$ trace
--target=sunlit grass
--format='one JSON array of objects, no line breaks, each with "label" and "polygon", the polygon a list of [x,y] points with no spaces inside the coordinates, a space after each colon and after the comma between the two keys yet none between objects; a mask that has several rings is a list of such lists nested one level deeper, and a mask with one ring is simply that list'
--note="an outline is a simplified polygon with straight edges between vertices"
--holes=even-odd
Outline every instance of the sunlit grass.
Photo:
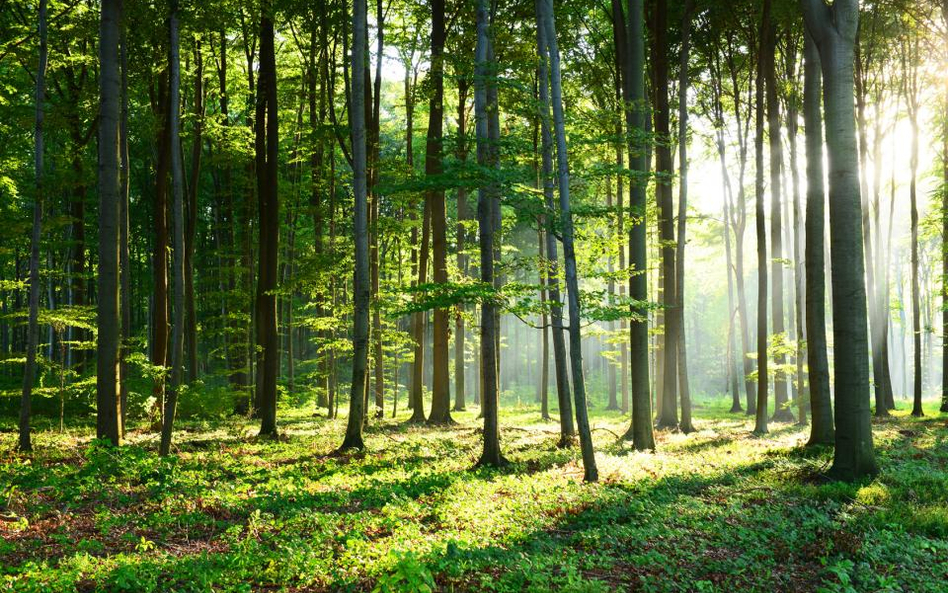
[{"label": "sunlit grass", "polygon": [[[538,410],[528,404],[503,411],[503,449],[513,464],[504,470],[471,469],[481,450],[476,407],[454,415],[457,425],[449,428],[408,427],[397,420],[371,421],[366,452],[333,457],[346,421],[314,417],[311,410],[287,411],[281,419],[283,437],[279,442],[256,441],[252,423],[237,419],[211,423],[183,422],[176,436],[177,456],[158,459],[154,434],[133,430],[128,445],[116,451],[90,444],[89,427],[73,427],[65,434],[39,432],[33,459],[4,454],[0,482],[7,521],[1,522],[0,563],[6,588],[28,591],[78,591],[421,590],[426,583],[445,591],[737,591],[899,591],[943,591],[948,578],[948,426],[934,408],[926,419],[907,418],[904,411],[876,424],[875,437],[882,473],[872,482],[850,485],[824,482],[820,473],[831,463],[831,450],[803,450],[808,428],[776,423],[762,439],[750,435],[751,417],[726,414],[729,401],[697,402],[696,433],[657,432],[658,452],[640,453],[615,438],[628,427],[628,416],[595,411],[592,421],[602,482],[584,486],[578,449],[557,449],[558,423],[540,421]],[[0,449],[10,451],[14,435],[4,434]]]}]

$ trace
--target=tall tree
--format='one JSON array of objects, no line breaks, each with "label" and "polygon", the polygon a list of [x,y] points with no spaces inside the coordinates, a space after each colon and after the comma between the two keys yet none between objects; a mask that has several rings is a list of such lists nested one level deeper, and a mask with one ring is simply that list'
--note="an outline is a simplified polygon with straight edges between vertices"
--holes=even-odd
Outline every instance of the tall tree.
[{"label": "tall tree", "polygon": [[681,400],[681,420],[679,424],[680,430],[685,433],[694,432],[692,416],[684,315],[685,299],[684,295],[686,230],[688,201],[688,116],[689,66],[692,13],[694,9],[694,0],[686,0],[682,22],[682,43],[679,70],[679,107],[678,130],[679,158],[679,199],[677,229],[676,262],[676,303],[675,314],[678,318],[679,336],[678,343],[678,384]]},{"label": "tall tree", "polygon": [[757,250],[758,272],[757,342],[758,376],[756,412],[754,434],[764,434],[768,432],[768,342],[767,311],[768,265],[766,235],[766,224],[764,186],[764,155],[763,151],[764,129],[764,109],[765,73],[767,69],[767,57],[771,52],[768,48],[772,42],[771,38],[772,28],[770,24],[772,5],[771,0],[765,0],[764,4],[759,36],[757,66],[757,76],[755,80],[755,159],[756,171],[755,175]]},{"label": "tall tree", "polygon": [[859,19],[858,0],[836,0],[829,6],[822,0],[801,0],[806,24],[819,50],[824,84],[823,93],[827,147],[829,155],[829,199],[835,376],[835,453],[830,475],[838,479],[851,481],[878,473],[873,451],[869,386],[867,310],[862,237],[858,158],[856,146],[853,76],[854,45]]},{"label": "tall tree", "polygon": [[32,450],[30,421],[32,393],[36,372],[36,354],[38,338],[39,282],[39,251],[41,238],[43,210],[43,202],[45,195],[44,170],[44,125],[45,117],[46,73],[48,59],[47,40],[47,0],[40,0],[39,4],[37,29],[39,50],[37,71],[35,76],[34,135],[34,200],[31,239],[29,279],[30,283],[29,298],[29,315],[27,331],[27,349],[20,409],[18,450],[28,452]]},{"label": "tall tree", "polygon": [[[645,137],[647,113],[645,86],[645,33],[643,0],[629,0],[626,26],[620,27],[616,42],[623,64],[623,87],[627,136],[627,147],[631,172],[629,188],[629,262],[632,268],[629,281],[629,296],[636,305],[635,315],[630,319],[630,357],[632,422],[624,438],[631,438],[636,450],[655,450],[655,444],[652,426],[651,400],[648,353],[648,313],[637,305],[648,301],[646,202],[647,196],[646,150],[640,139]],[[613,0],[613,19],[622,24],[622,5],[620,0]]]},{"label": "tall tree", "polygon": [[[427,176],[439,176],[443,170],[442,158],[443,128],[445,13],[444,0],[432,0],[432,20],[430,85],[429,122],[427,135],[425,167]],[[433,312],[433,338],[432,361],[433,366],[432,393],[432,405],[428,420],[428,424],[448,424],[453,422],[450,412],[451,408],[449,369],[448,309],[439,306]],[[443,285],[448,283],[447,264],[446,209],[444,188],[435,187],[426,191],[426,202],[430,203],[431,214],[434,282]]]},{"label": "tall tree", "polygon": [[169,22],[169,69],[170,83],[169,104],[170,108],[169,119],[173,205],[174,250],[173,255],[173,277],[174,285],[173,320],[171,355],[171,383],[165,399],[159,454],[163,456],[169,455],[178,394],[182,383],[186,312],[185,259],[185,240],[184,177],[180,146],[180,85],[181,81],[179,43],[179,6],[177,0],[171,0]]},{"label": "tall tree", "polygon": [[545,259],[547,296],[550,307],[551,330],[554,356],[554,370],[557,392],[560,426],[559,447],[568,447],[574,442],[576,434],[573,417],[567,360],[562,303],[560,288],[560,274],[555,233],[556,206],[554,200],[555,179],[553,168],[553,141],[549,117],[549,64],[546,48],[546,33],[540,19],[542,10],[538,3],[544,0],[536,0],[537,28],[537,43],[539,59],[538,80],[542,161],[542,177],[544,197],[546,229],[545,235],[546,249]]},{"label": "tall tree", "polygon": [[810,405],[812,419],[808,445],[831,445],[834,441],[833,417],[826,343],[824,251],[825,223],[825,201],[823,159],[823,132],[821,102],[822,83],[819,52],[808,28],[805,28],[804,51],[804,112],[807,184],[805,246],[805,294],[807,353]]},{"label": "tall tree", "polygon": [[568,303],[570,340],[570,356],[574,401],[584,467],[584,478],[586,482],[597,482],[598,472],[588,418],[582,352],[580,300],[573,233],[573,224],[570,200],[569,173],[562,91],[559,50],[557,41],[552,0],[540,0],[540,20],[544,29],[546,48],[550,66],[550,94],[557,159],[557,171],[561,220],[561,227]]},{"label": "tall tree", "polygon": [[[942,388],[940,412],[948,414],[948,80],[945,80],[942,121],[943,125],[942,134],[943,138],[941,203],[942,215],[942,315],[943,346],[942,370]],[[948,0],[942,0],[940,5],[942,19],[945,26],[943,39],[948,46]]]},{"label": "tall tree", "polygon": [[[769,160],[771,207],[771,270],[770,279],[772,295],[771,306],[773,335],[786,338],[784,304],[784,261],[782,209],[782,156],[783,146],[782,142],[780,108],[778,96],[776,68],[776,41],[777,27],[772,14],[766,25],[766,43],[761,45],[764,80],[766,87],[767,130],[769,143]],[[792,421],[794,417],[792,411],[787,407],[788,399],[788,389],[786,376],[782,369],[786,361],[782,348],[775,348],[773,354],[775,366],[773,379],[774,383],[774,421]]]},{"label": "tall tree", "polygon": [[103,0],[101,5],[99,39],[99,152],[98,175],[99,199],[99,230],[97,293],[97,318],[98,322],[96,379],[97,427],[97,438],[106,439],[114,445],[121,444],[120,423],[120,383],[122,379],[119,368],[120,346],[119,232],[120,190],[120,166],[119,143],[121,114],[120,101],[121,92],[119,42],[122,19],[122,0]]},{"label": "tall tree", "polygon": [[[255,113],[255,138],[259,228],[258,280],[255,306],[258,356],[257,407],[261,421],[260,436],[276,437],[277,380],[280,360],[276,297],[279,244],[278,142],[278,120],[277,89],[274,37],[274,6],[270,0],[265,0],[261,5],[260,30],[260,52],[257,99]],[[353,80],[360,77],[354,74]]]},{"label": "tall tree", "polygon": [[[366,413],[364,398],[367,368],[369,321],[369,264],[367,220],[366,139],[365,104],[365,81],[362,76],[353,75],[351,85],[351,103],[349,111],[352,145],[353,191],[354,199],[353,222],[355,249],[353,335],[353,356],[349,414],[346,433],[341,449],[364,449],[363,435],[363,417]],[[355,0],[352,17],[352,28],[351,71],[356,73],[361,71],[366,60],[366,0]]]},{"label": "tall tree", "polygon": [[918,199],[919,133],[919,113],[920,109],[918,75],[918,38],[908,32],[902,43],[902,62],[903,90],[911,128],[910,184],[911,264],[911,294],[914,374],[913,381],[913,401],[912,416],[919,417],[924,415],[922,402],[923,394],[923,376],[924,372],[922,347],[921,292],[919,276],[920,272]]},{"label": "tall tree", "polygon": [[670,139],[669,64],[670,46],[668,39],[668,0],[655,0],[652,10],[652,90],[654,94],[654,112],[656,143],[656,195],[658,206],[661,269],[662,303],[664,311],[664,340],[661,397],[658,427],[676,428],[678,424],[678,342],[681,331],[679,318],[675,312],[677,301],[675,227],[671,178],[674,175]]},{"label": "tall tree", "polygon": [[[481,403],[484,422],[483,451],[477,465],[497,467],[507,463],[501,452],[498,412],[497,369],[495,309],[497,305],[493,297],[483,298],[481,305],[480,328]],[[490,167],[492,158],[489,142],[488,101],[488,79],[493,73],[488,61],[490,41],[490,12],[487,0],[478,0],[476,7],[476,25],[477,37],[475,53],[475,80],[474,84],[476,148],[478,165],[485,168]],[[483,180],[478,190],[478,204],[477,208],[481,281],[485,287],[494,285],[494,217],[492,211],[495,205],[494,195],[499,189],[494,180],[489,180],[486,185]]]}]

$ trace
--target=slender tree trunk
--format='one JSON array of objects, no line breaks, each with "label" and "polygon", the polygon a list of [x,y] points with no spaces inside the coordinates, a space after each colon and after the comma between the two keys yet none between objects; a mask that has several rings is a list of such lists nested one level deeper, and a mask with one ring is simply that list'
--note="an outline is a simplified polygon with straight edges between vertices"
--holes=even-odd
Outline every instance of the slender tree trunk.
[{"label": "slender tree trunk", "polygon": [[[766,93],[767,122],[769,144],[771,211],[771,272],[770,276],[772,296],[772,334],[788,339],[785,326],[784,297],[784,260],[782,209],[782,159],[783,145],[781,137],[781,121],[777,88],[776,65],[776,25],[772,19],[764,25],[767,29],[767,43],[762,47]],[[774,352],[774,412],[772,420],[776,422],[789,422],[794,420],[794,415],[788,406],[789,400],[786,374],[782,371],[787,359],[780,348]]]},{"label": "slender tree trunk", "polygon": [[919,234],[918,230],[919,218],[917,203],[917,195],[918,139],[918,126],[916,117],[913,112],[910,116],[912,127],[911,173],[910,188],[911,238],[911,267],[912,303],[914,367],[912,416],[919,417],[924,415],[922,403],[923,389],[922,329],[920,307],[919,252]]},{"label": "slender tree trunk", "polygon": [[678,342],[681,331],[680,319],[675,313],[677,302],[675,228],[672,188],[670,179],[674,174],[670,141],[670,113],[669,94],[670,82],[668,57],[671,53],[668,40],[668,0],[655,0],[652,17],[652,55],[655,133],[659,140],[656,147],[656,171],[658,178],[656,189],[661,260],[660,288],[662,296],[664,323],[663,346],[657,355],[661,363],[660,413],[657,425],[664,428],[676,428],[678,424]]},{"label": "slender tree trunk", "polygon": [[195,47],[195,68],[193,113],[194,123],[187,205],[186,211],[187,217],[186,231],[185,270],[186,323],[185,330],[186,350],[188,359],[187,368],[188,382],[196,381],[198,374],[197,321],[195,300],[194,273],[195,238],[197,222],[198,198],[200,181],[204,113],[203,64],[200,41],[197,39]]},{"label": "slender tree trunk", "polygon": [[346,433],[341,449],[364,449],[363,436],[364,396],[368,351],[369,315],[369,262],[367,224],[366,133],[365,110],[365,80],[359,75],[366,61],[366,0],[355,0],[352,18],[353,33],[352,44],[352,62],[351,105],[349,110],[352,141],[353,171],[355,259],[354,286],[354,302],[353,357],[349,415]]},{"label": "slender tree trunk", "polygon": [[[445,27],[444,0],[432,0],[431,70],[429,74],[432,90],[429,106],[429,122],[426,149],[426,176],[436,176],[443,172],[442,155],[443,103],[444,91],[443,87]],[[428,420],[429,424],[453,424],[450,412],[451,406],[449,368],[449,309],[435,308],[433,314],[433,378],[432,405]],[[446,214],[445,193],[442,187],[427,191],[426,199],[431,205],[434,282],[442,286],[448,283],[447,264]]]},{"label": "slender tree trunk", "polygon": [[760,31],[755,92],[755,148],[756,178],[755,183],[758,274],[758,300],[757,327],[758,380],[756,413],[754,433],[758,435],[768,433],[768,344],[767,311],[768,264],[766,236],[766,223],[764,189],[764,155],[763,151],[764,129],[764,102],[765,74],[767,67],[772,28],[770,24],[771,0],[765,0]]},{"label": "slender tree trunk", "polygon": [[[942,156],[942,187],[941,191],[942,237],[942,285],[941,289],[942,303],[942,379],[940,412],[948,414],[948,81],[945,81],[943,101]],[[942,0],[941,7],[944,24],[948,27],[948,0]],[[948,33],[944,38],[948,42]],[[889,390],[891,395],[891,384]]]},{"label": "slender tree trunk", "polygon": [[[423,423],[426,419],[424,408],[424,362],[426,330],[426,315],[424,311],[414,312],[413,323],[414,347],[410,401],[412,415],[408,421],[410,423]],[[421,242],[418,258],[416,286],[424,285],[427,281],[427,273],[429,254],[431,219],[430,201],[425,200],[423,207]]]},{"label": "slender tree trunk", "polygon": [[169,56],[170,86],[169,102],[170,106],[169,123],[171,150],[171,165],[173,196],[173,273],[174,289],[170,384],[165,401],[159,451],[162,456],[169,455],[178,394],[182,384],[185,324],[186,320],[186,296],[185,273],[186,246],[183,165],[181,161],[180,140],[180,73],[178,0],[172,0],[169,22],[170,34]]},{"label": "slender tree trunk", "polygon": [[[496,335],[495,310],[496,305],[493,299],[484,299],[481,303],[480,349],[481,353],[481,390],[482,413],[484,421],[483,450],[477,465],[496,467],[508,463],[501,453],[498,411]],[[476,139],[478,164],[485,168],[492,165],[489,137],[487,77],[493,73],[488,61],[490,40],[488,0],[478,0],[476,8],[477,35],[475,65],[476,73],[474,86]],[[478,193],[478,215],[480,264],[481,281],[486,286],[494,284],[494,218],[492,210],[495,204],[494,194],[499,189],[492,179],[486,186],[482,180]]]},{"label": "slender tree trunk", "polygon": [[113,445],[121,444],[120,423],[120,384],[122,380],[119,369],[120,333],[119,242],[120,167],[119,146],[121,111],[120,103],[121,87],[119,41],[122,18],[122,0],[103,0],[101,5],[99,43],[100,66],[99,145],[99,234],[97,293],[98,324],[96,389],[97,393],[97,438],[109,440]]},{"label": "slender tree trunk", "polygon": [[120,230],[119,234],[120,294],[120,305],[122,325],[121,336],[121,350],[120,375],[123,379],[120,386],[120,432],[124,439],[126,431],[126,425],[129,389],[127,378],[129,374],[127,358],[130,351],[131,327],[131,263],[129,247],[130,198],[129,193],[130,186],[128,128],[128,85],[127,30],[123,21],[120,40],[121,78],[120,164],[120,205],[119,218]]},{"label": "slender tree trunk", "polygon": [[255,122],[256,132],[259,238],[258,275],[256,299],[257,320],[258,373],[261,377],[257,381],[260,391],[257,396],[261,424],[260,437],[276,438],[277,378],[279,371],[279,345],[276,298],[279,242],[278,146],[277,94],[274,37],[273,6],[269,0],[261,6],[260,35],[260,60]]},{"label": "slender tree trunk", "polygon": [[541,419],[548,422],[551,418],[549,411],[549,360],[550,332],[548,327],[549,317],[545,308],[549,301],[547,286],[548,282],[546,265],[542,263],[544,250],[544,228],[546,224],[546,215],[541,215],[538,220],[538,254],[541,261],[539,269],[540,299],[544,308],[540,316],[541,335],[540,352],[540,391]]},{"label": "slender tree trunk", "polygon": [[546,247],[546,277],[547,295],[550,305],[551,330],[554,358],[554,372],[556,381],[560,426],[560,447],[567,447],[572,445],[576,435],[573,419],[572,404],[566,356],[565,330],[562,312],[562,301],[560,293],[560,278],[554,221],[557,210],[554,201],[553,142],[549,112],[549,68],[546,47],[546,31],[540,20],[541,8],[539,3],[545,0],[537,0],[537,41],[539,58],[538,81],[538,89],[540,110],[542,159],[542,176],[544,196],[546,231],[545,235]]},{"label": "slender tree trunk", "polygon": [[676,306],[675,313],[678,318],[679,335],[678,340],[678,378],[681,401],[681,419],[679,429],[686,434],[695,431],[692,421],[691,399],[688,372],[685,324],[684,320],[685,254],[688,193],[687,189],[688,177],[687,135],[688,131],[688,106],[690,39],[691,21],[694,4],[694,0],[686,0],[682,25],[682,42],[680,66],[678,139],[679,145],[679,205],[677,227],[676,266]]},{"label": "slender tree trunk", "polygon": [[171,150],[169,135],[167,82],[166,73],[162,72],[158,77],[158,88],[157,114],[160,122],[159,127],[158,152],[155,171],[154,211],[153,216],[155,231],[154,248],[152,261],[153,281],[151,364],[162,369],[163,373],[156,379],[153,393],[155,397],[155,418],[160,424],[160,417],[164,409],[165,387],[166,377],[163,372],[168,363],[169,320],[170,311],[168,273],[168,261],[169,243],[167,213],[168,209],[168,177],[170,168]]},{"label": "slender tree trunk", "polygon": [[[462,411],[466,410],[465,375],[465,332],[464,305],[460,303],[456,306],[455,319],[455,354],[454,358],[455,378],[455,392],[454,411]],[[463,276],[467,276],[468,268],[467,257],[464,252],[466,239],[465,221],[469,218],[467,198],[467,188],[459,187],[457,191],[457,257],[456,262],[459,274]],[[467,159],[467,102],[469,83],[467,79],[463,78],[458,81],[458,138],[457,157],[463,164]]]},{"label": "slender tree trunk", "polygon": [[573,240],[573,225],[570,200],[569,174],[561,83],[560,60],[555,28],[552,0],[540,0],[541,20],[545,35],[546,49],[550,66],[550,94],[553,116],[553,125],[557,151],[557,168],[565,273],[569,311],[570,353],[573,393],[575,401],[576,415],[584,466],[584,481],[589,482],[598,482],[598,473],[588,417],[583,365],[577,268]]},{"label": "slender tree trunk", "polygon": [[807,445],[832,445],[834,441],[834,431],[826,341],[824,253],[825,221],[825,193],[824,189],[822,112],[821,107],[822,77],[819,52],[810,32],[806,29],[804,44],[804,119],[806,134],[806,167],[807,185],[805,245],[805,304],[806,314],[807,360],[809,380],[809,397],[812,419],[810,435]]},{"label": "slender tree trunk", "polygon": [[[618,387],[615,361],[606,360],[607,368],[607,381],[608,399],[606,410],[611,411],[616,411],[620,409],[618,398]],[[613,258],[609,255],[607,263],[608,278],[607,283],[607,303],[611,307],[615,305],[616,290],[614,276],[615,271]],[[611,215],[614,207],[611,175],[607,175],[605,179],[607,194],[606,206]],[[611,320],[607,322],[608,338],[615,334],[615,321]],[[615,223],[610,219],[610,226]]]},{"label": "slender tree trunk", "polygon": [[47,46],[47,0],[40,0],[38,15],[38,26],[39,50],[38,65],[35,78],[34,163],[35,192],[31,238],[29,308],[29,317],[27,331],[26,367],[24,372],[19,421],[19,434],[18,449],[22,452],[32,452],[30,419],[33,384],[36,372],[36,353],[38,340],[39,280],[39,250],[41,238],[43,202],[45,196],[44,175],[44,154],[45,82],[48,55]]},{"label": "slender tree trunk", "polygon": [[802,0],[806,24],[818,46],[823,74],[827,148],[829,153],[829,191],[835,377],[835,453],[830,475],[838,479],[851,481],[878,473],[873,452],[869,384],[869,354],[866,295],[862,238],[858,159],[856,143],[853,83],[853,50],[859,18],[859,8],[857,0],[835,0],[831,7],[818,0]]},{"label": "slender tree trunk", "polygon": [[[628,13],[623,20],[621,0],[612,1],[616,50],[623,68],[622,76],[625,120],[627,133],[625,141],[630,167],[628,240],[630,272],[629,285],[629,297],[636,303],[648,302],[647,251],[647,212],[648,158],[642,144],[649,117],[646,98],[645,79],[645,25],[643,0],[629,0]],[[634,306],[629,323],[630,339],[631,404],[632,422],[623,438],[631,439],[636,450],[655,450],[652,422],[649,361],[648,311]]]}]

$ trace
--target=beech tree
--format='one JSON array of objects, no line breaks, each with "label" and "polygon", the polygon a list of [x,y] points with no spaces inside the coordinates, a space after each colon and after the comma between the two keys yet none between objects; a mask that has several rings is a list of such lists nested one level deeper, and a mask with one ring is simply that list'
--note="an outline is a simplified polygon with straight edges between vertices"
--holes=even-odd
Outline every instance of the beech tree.
[{"label": "beech tree", "polygon": [[822,0],[802,0],[805,23],[819,50],[823,80],[823,100],[827,147],[829,154],[829,181],[830,251],[832,259],[835,383],[835,449],[831,476],[850,481],[878,473],[873,450],[869,386],[869,362],[866,295],[862,246],[861,208],[853,94],[853,53],[859,18],[858,3],[854,0],[837,0],[830,6]]}]

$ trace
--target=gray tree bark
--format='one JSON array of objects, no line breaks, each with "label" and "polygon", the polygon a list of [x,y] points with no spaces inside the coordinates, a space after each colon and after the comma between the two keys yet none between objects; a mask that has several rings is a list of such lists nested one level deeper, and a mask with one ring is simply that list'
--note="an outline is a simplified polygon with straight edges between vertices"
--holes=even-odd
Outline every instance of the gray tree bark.
[{"label": "gray tree bark", "polygon": [[856,144],[853,84],[853,50],[859,18],[858,0],[836,0],[830,7],[822,0],[803,0],[805,22],[819,49],[824,83],[823,94],[829,164],[829,187],[831,261],[835,371],[835,454],[830,476],[842,480],[851,481],[878,473],[873,451],[869,385],[869,354],[866,295],[862,238],[858,156]]},{"label": "gray tree bark", "polygon": [[[368,355],[369,313],[369,294],[370,290],[367,222],[367,183],[366,170],[367,160],[365,106],[365,81],[363,76],[354,73],[352,77],[350,117],[353,164],[353,186],[354,202],[353,221],[355,248],[353,336],[353,356],[349,414],[345,438],[339,450],[354,449],[364,449],[363,435],[363,421],[366,410],[364,398]],[[366,62],[366,0],[355,0],[352,17],[353,35],[352,39],[351,72],[360,74]]]},{"label": "gray tree bark", "polygon": [[807,359],[811,416],[810,436],[807,445],[833,445],[834,433],[826,339],[824,252],[825,222],[825,192],[824,188],[822,111],[821,106],[822,78],[819,52],[809,30],[805,30],[804,51],[804,113],[807,187],[805,243],[805,311],[807,346]]},{"label": "gray tree bark", "polygon": [[550,65],[550,94],[553,116],[553,125],[557,151],[557,171],[561,220],[561,227],[568,303],[570,340],[570,358],[575,409],[584,467],[584,481],[589,482],[598,482],[598,473],[588,417],[583,364],[578,279],[574,246],[573,227],[570,201],[569,172],[562,93],[559,51],[556,36],[552,0],[540,0],[541,15]]},{"label": "gray tree bark", "polygon": [[19,432],[18,449],[22,452],[32,452],[30,421],[32,393],[36,372],[36,353],[38,340],[39,280],[39,250],[41,238],[43,203],[45,194],[44,173],[45,78],[48,59],[47,42],[47,0],[40,0],[37,27],[39,46],[38,66],[35,77],[34,164],[35,191],[31,240],[29,280],[30,280],[26,362],[24,373],[19,420]]},{"label": "gray tree bark", "polygon": [[103,0],[101,5],[99,43],[100,69],[99,144],[98,182],[99,188],[99,243],[98,250],[97,305],[98,322],[96,380],[97,398],[97,438],[109,440],[113,445],[121,444],[120,417],[120,383],[122,379],[119,368],[120,350],[119,228],[120,194],[120,167],[119,144],[121,111],[120,102],[121,95],[119,41],[122,18],[122,0]]}]

